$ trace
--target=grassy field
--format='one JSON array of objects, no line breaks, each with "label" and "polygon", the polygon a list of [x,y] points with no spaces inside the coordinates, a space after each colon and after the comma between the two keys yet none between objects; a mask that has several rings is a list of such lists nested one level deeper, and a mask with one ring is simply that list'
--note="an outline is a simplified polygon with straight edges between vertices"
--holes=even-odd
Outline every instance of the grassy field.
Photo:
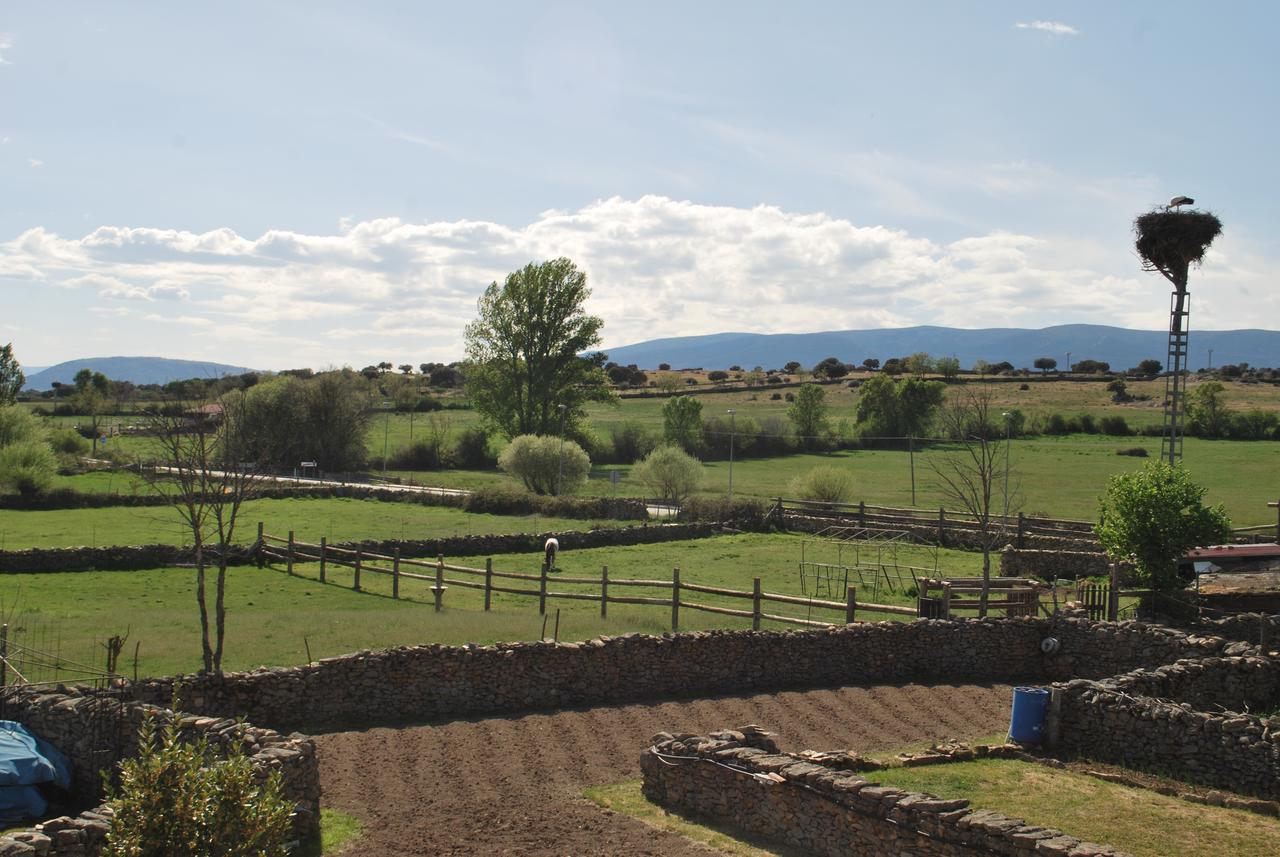
[{"label": "grassy field", "polygon": [[968,798],[974,807],[993,810],[1037,824],[1057,828],[1082,839],[1108,844],[1141,857],[1207,857],[1229,854],[1235,857],[1262,857],[1275,854],[1275,842],[1280,833],[1280,820],[1245,811],[1193,804],[1147,790],[1113,784],[1080,774],[1012,760],[982,760],[915,768],[896,768],[873,774],[872,779],[901,788],[930,792],[944,798]]},{"label": "grassy field", "polygon": [[[410,503],[335,498],[299,499],[252,500],[244,505],[237,541],[248,542],[256,538],[257,521],[264,521],[269,532],[284,534],[293,529],[317,541],[322,535],[333,541],[368,539],[423,539],[465,535],[579,530],[602,525],[616,526],[634,522],[589,521],[538,516],[505,516],[469,513],[455,508],[422,506]],[[110,507],[102,508],[47,511],[22,511],[0,510],[0,550],[40,547],[105,546],[158,543],[165,544],[190,544],[190,534],[182,526],[176,510],[164,507]]]},{"label": "grassy field", "polygon": [[[351,591],[352,570],[330,567],[327,584],[319,584],[316,565],[298,565],[298,576],[290,577],[281,569],[231,568],[227,586],[228,642],[225,666],[229,669],[304,663],[309,650],[313,659],[366,649],[433,642],[453,644],[539,639],[543,628],[534,597],[495,594],[492,612],[483,612],[481,592],[454,587],[445,594],[445,610],[437,615],[426,583],[403,580],[400,600],[390,598],[390,579],[366,571],[360,593]],[[102,662],[100,642],[113,634],[129,634],[126,653],[131,672],[134,644],[139,645],[139,674],[166,674],[197,669],[199,646],[193,572],[188,568],[140,571],[0,575],[0,609],[11,626],[11,638],[79,662],[97,664]],[[601,565],[608,565],[611,577],[670,579],[672,566],[681,566],[683,581],[750,591],[752,576],[761,576],[765,591],[801,595],[798,569],[802,537],[782,535],[735,535],[684,542],[564,552],[559,576],[599,576]],[[598,602],[550,600],[547,634],[553,633],[555,609],[560,608],[560,638],[574,640],[637,631],[659,634],[670,630],[669,607],[610,604],[608,620],[600,619]],[[683,610],[681,629],[751,626],[747,619]],[[976,554],[940,550],[937,562],[945,571],[975,573],[981,562]],[[494,557],[496,571],[537,572],[538,555]],[[821,561],[850,560],[849,551],[806,541],[805,556]],[[750,610],[750,601],[687,593],[686,599]],[[932,566],[932,550],[917,548],[900,552],[899,562]],[[807,607],[773,604],[766,611],[805,617]],[[598,587],[564,585],[553,574],[551,589],[599,593]],[[664,590],[614,588],[613,594],[665,596]],[[484,557],[448,557],[450,563],[483,568]],[[908,596],[880,589],[885,602],[910,603]],[[813,612],[813,618],[843,621],[833,611]],[[537,588],[536,583],[506,581],[507,586]],[[859,598],[870,601],[871,585],[862,585]],[[859,618],[891,618],[867,613]],[[791,627],[765,622],[765,627]],[[312,535],[303,528],[298,538]]]},{"label": "grassy field", "polygon": [[[1152,458],[1159,457],[1159,438],[1110,438],[1091,434],[1014,440],[1009,447],[1012,473],[1010,509],[1088,521],[1095,518],[1099,498],[1112,475],[1141,468],[1148,459],[1116,455],[1118,448],[1144,447]],[[951,505],[942,494],[930,462],[959,453],[954,446],[940,445],[910,454],[905,450],[859,450],[740,460],[733,464],[734,493],[766,499],[790,495],[789,483],[813,467],[828,465],[850,468],[855,480],[853,498],[878,505],[913,506],[912,485],[913,458],[916,487],[914,505],[928,509]],[[1280,443],[1191,440],[1184,441],[1184,463],[1195,479],[1207,488],[1210,503],[1223,503],[1237,526],[1275,522],[1275,512],[1265,504],[1280,497],[1280,487],[1262,474],[1280,472]],[[396,472],[403,480],[449,487],[476,488],[515,484],[500,471]],[[653,490],[630,477],[630,465],[595,467],[585,493],[651,497]],[[728,461],[706,462],[700,494],[709,496],[728,492]],[[617,487],[609,482],[611,469],[623,474]]]}]

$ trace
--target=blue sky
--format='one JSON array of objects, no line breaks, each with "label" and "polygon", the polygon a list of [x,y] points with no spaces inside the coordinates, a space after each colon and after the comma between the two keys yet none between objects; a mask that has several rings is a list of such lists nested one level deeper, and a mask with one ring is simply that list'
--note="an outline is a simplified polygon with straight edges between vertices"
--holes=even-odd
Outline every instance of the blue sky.
[{"label": "blue sky", "polygon": [[1168,285],[1138,268],[1128,228],[1134,214],[1184,192],[1221,215],[1228,230],[1193,281],[1193,328],[1275,327],[1280,169],[1272,152],[1277,122],[1276,4],[1130,3],[385,3],[0,3],[0,334],[28,365],[123,352],[209,359],[266,367],[455,359],[482,287],[529,260],[568,254],[588,271],[608,347],[663,335],[742,330],[782,332],[921,324],[1037,327],[1076,321],[1160,329]]}]

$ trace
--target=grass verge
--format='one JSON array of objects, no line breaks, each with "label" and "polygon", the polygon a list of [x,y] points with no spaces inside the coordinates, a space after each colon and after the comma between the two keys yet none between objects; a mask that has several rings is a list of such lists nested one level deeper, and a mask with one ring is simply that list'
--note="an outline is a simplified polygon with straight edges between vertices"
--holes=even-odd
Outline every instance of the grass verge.
[{"label": "grass verge", "polygon": [[1228,854],[1238,857],[1268,857],[1275,854],[1275,843],[1280,835],[1280,820],[1244,811],[1194,804],[1150,791],[1106,782],[1081,774],[1013,760],[978,760],[967,762],[875,772],[871,779],[900,788],[929,792],[945,798],[968,798],[973,806],[1025,819],[1030,823],[1058,828],[1075,837],[1111,845],[1140,857],[1206,857]]}]

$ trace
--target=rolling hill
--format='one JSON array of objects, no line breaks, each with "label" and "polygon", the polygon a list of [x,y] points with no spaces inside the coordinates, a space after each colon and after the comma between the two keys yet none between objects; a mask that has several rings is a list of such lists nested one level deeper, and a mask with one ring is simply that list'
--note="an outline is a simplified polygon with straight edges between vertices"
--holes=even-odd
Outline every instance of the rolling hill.
[{"label": "rolling hill", "polygon": [[[1007,360],[1018,367],[1029,367],[1040,356],[1054,357],[1065,368],[1068,351],[1073,363],[1085,358],[1107,361],[1116,369],[1126,369],[1149,357],[1165,362],[1167,333],[1096,325],[1074,324],[1038,329],[1001,328],[963,329],[931,326],[786,334],[725,333],[651,340],[606,350],[610,360],[651,369],[664,362],[676,367],[725,368],[731,366],[778,368],[793,359],[808,367],[831,355],[854,364],[868,358],[887,359],[922,351],[937,356],[956,356],[965,368],[981,358],[993,363]],[[1213,349],[1212,366],[1245,362],[1255,366],[1280,366],[1280,331],[1254,329],[1223,331],[1191,330],[1189,364],[1193,370],[1209,365],[1209,349]]]},{"label": "rolling hill", "polygon": [[135,384],[160,384],[192,378],[215,378],[231,374],[240,374],[254,370],[243,367],[211,362],[151,357],[117,357],[90,358],[67,361],[27,375],[26,389],[41,391],[49,388],[54,382],[71,383],[76,373],[85,368],[105,374],[109,379],[130,381]]}]

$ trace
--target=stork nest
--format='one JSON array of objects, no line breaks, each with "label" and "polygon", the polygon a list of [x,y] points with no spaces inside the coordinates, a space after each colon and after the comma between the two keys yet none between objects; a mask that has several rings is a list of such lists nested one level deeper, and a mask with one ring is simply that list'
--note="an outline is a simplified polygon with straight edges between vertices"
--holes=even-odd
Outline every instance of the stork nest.
[{"label": "stork nest", "polygon": [[1159,208],[1136,217],[1134,224],[1136,237],[1135,246],[1143,261],[1145,270],[1159,271],[1167,276],[1180,272],[1184,275],[1190,265],[1200,263],[1210,245],[1222,232],[1222,222],[1212,213],[1193,210],[1183,211]]}]

